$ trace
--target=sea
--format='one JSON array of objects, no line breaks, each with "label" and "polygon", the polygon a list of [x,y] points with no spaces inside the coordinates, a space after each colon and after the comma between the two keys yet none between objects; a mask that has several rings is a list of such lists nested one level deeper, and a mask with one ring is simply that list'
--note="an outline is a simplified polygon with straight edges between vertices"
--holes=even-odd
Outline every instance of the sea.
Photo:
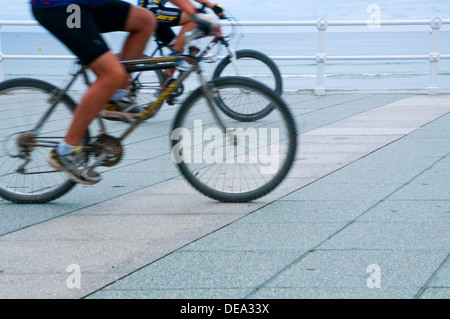
[{"label": "sea", "polygon": [[[325,89],[331,92],[402,92],[421,93],[426,92],[430,79],[430,62],[426,60],[386,60],[368,61],[364,60],[344,61],[328,60],[325,65]],[[327,32],[325,52],[329,56],[423,55],[428,55],[431,50],[431,32],[427,31],[369,32]],[[230,42],[233,49],[252,49],[260,51],[270,56],[315,56],[317,52],[317,31],[305,32],[272,32],[235,32]],[[1,52],[6,55],[73,55],[61,43],[46,32],[11,31],[0,32]],[[27,60],[5,59],[2,66],[4,79],[23,77],[29,77],[41,79],[62,86],[70,77],[69,73],[74,70],[74,62],[65,60]],[[275,60],[283,76],[284,90],[294,92],[298,91],[313,92],[316,85],[317,66],[315,60]],[[440,92],[450,93],[450,59],[441,59],[438,68],[438,86]],[[118,52],[127,34],[119,32],[108,34],[106,38],[113,51]],[[450,31],[440,31],[440,54],[450,55]],[[154,41],[150,40],[145,53],[151,54],[155,47]],[[248,75],[257,79],[266,76],[254,70]],[[77,83],[74,88],[82,91],[82,83]],[[219,50],[219,56],[225,54],[225,50]],[[206,73],[213,69],[206,65]]]}]

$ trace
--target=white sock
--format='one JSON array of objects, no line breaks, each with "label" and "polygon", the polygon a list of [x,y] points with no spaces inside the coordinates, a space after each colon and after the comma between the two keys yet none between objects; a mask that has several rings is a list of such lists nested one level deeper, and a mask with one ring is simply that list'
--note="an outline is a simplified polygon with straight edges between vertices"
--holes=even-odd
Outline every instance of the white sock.
[{"label": "white sock", "polygon": [[72,146],[68,144],[67,144],[65,140],[63,140],[58,144],[56,152],[60,156],[65,156],[72,150],[78,147],[79,146]]}]

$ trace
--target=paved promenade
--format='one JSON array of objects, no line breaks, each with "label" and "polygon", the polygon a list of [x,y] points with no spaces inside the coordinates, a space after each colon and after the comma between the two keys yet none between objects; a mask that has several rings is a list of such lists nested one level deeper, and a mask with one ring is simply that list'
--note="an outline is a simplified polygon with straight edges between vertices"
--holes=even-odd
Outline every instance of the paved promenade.
[{"label": "paved promenade", "polygon": [[[103,181],[95,186],[78,186],[60,199],[46,205],[16,205],[0,199],[0,298],[253,298],[377,298],[450,298],[450,95],[431,96],[400,94],[328,94],[324,96],[291,93],[285,95],[299,126],[300,146],[294,167],[285,182],[272,193],[252,203],[226,204],[213,201],[194,190],[183,179],[170,159],[169,137],[160,133],[169,127],[176,107],[167,107],[131,135],[125,146],[125,157],[118,166],[102,169]],[[122,130],[121,123],[109,123],[113,129]]]}]

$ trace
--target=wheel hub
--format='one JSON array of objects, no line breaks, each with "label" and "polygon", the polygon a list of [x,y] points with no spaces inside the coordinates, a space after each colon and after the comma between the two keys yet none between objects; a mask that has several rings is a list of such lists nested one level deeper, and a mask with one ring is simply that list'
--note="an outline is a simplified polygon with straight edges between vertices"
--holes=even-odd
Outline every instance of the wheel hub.
[{"label": "wheel hub", "polygon": [[22,133],[20,133],[16,141],[17,146],[20,150],[21,153],[29,153],[34,149],[35,137],[32,133],[26,132]]}]

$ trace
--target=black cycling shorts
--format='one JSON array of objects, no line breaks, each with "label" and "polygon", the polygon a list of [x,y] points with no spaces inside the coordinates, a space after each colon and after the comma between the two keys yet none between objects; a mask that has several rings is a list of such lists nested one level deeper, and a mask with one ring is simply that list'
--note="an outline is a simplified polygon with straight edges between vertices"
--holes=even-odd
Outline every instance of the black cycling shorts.
[{"label": "black cycling shorts", "polygon": [[168,8],[162,7],[151,7],[148,9],[154,13],[158,22],[158,26],[156,32],[157,37],[164,45],[168,45],[176,36],[171,27],[179,26],[181,14],[181,10],[177,8],[173,8],[169,7]]},{"label": "black cycling shorts", "polygon": [[69,27],[67,21],[75,21],[69,18],[74,11],[67,12],[67,5],[49,8],[33,8],[33,14],[37,21],[70,49],[80,60],[83,64],[88,65],[110,50],[100,33],[124,30],[126,21],[131,7],[131,3],[117,0],[113,0],[100,8],[91,8],[80,5],[80,27]]}]

